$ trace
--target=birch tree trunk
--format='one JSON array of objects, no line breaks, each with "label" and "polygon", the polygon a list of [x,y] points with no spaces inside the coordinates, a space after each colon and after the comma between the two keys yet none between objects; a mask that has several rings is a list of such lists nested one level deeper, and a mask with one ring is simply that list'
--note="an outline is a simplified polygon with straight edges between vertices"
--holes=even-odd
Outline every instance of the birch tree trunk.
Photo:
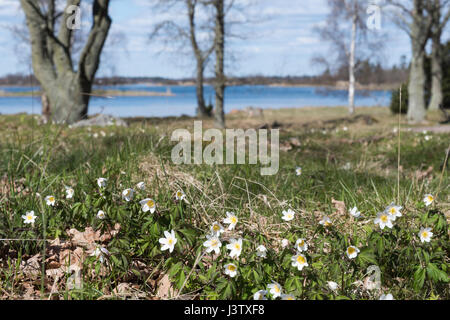
[{"label": "birch tree trunk", "polygon": [[40,5],[33,0],[20,0],[22,8],[25,14],[31,42],[33,71],[47,97],[52,120],[56,123],[72,123],[86,117],[88,112],[89,96],[100,61],[100,56],[110,28],[111,20],[108,14],[109,0],[93,0],[93,24],[86,43],[80,56],[77,71],[74,70],[71,54],[72,44],[72,30],[67,24],[73,13],[66,9],[70,6],[79,6],[81,0],[68,0],[61,18],[61,25],[57,35],[54,28],[55,20],[55,0],[48,0],[48,13],[42,12]]},{"label": "birch tree trunk", "polygon": [[214,5],[216,9],[215,26],[215,53],[216,57],[215,74],[215,107],[214,112],[215,126],[219,128],[225,128],[224,101],[224,95],[226,84],[226,80],[224,72],[224,57],[225,41],[224,0],[215,0]]}]

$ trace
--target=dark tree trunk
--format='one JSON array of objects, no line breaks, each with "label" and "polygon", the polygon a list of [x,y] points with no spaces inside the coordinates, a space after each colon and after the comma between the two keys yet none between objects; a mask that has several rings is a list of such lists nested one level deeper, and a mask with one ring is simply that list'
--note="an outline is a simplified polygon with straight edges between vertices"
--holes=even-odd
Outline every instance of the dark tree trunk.
[{"label": "dark tree trunk", "polygon": [[196,36],[195,15],[197,0],[186,0],[188,10],[189,24],[189,37],[196,61],[196,85],[197,107],[196,114],[200,117],[207,117],[211,116],[206,107],[204,97],[204,74],[205,62],[211,52],[213,47],[205,52],[200,49]]},{"label": "dark tree trunk", "polygon": [[204,97],[204,75],[203,66],[202,66],[198,64],[197,67],[196,88],[197,101],[198,105],[196,112],[198,117],[207,117],[211,116],[209,112],[207,111],[205,102]]},{"label": "dark tree trunk", "polygon": [[[55,0],[49,0],[47,13],[42,12],[39,4],[33,0],[20,0],[22,8],[25,14],[30,35],[32,52],[32,60],[34,73],[39,81],[48,100],[52,120],[57,123],[73,123],[86,117],[88,112],[89,96],[92,90],[95,74],[99,66],[101,53],[111,25],[111,20],[108,14],[109,0],[93,0],[93,24],[87,41],[80,57],[77,70],[74,70],[71,56],[72,42],[72,30],[66,26],[71,14],[64,10],[58,34],[55,34],[54,26],[55,22]],[[67,0],[66,8],[71,5],[79,5],[82,0]]]}]

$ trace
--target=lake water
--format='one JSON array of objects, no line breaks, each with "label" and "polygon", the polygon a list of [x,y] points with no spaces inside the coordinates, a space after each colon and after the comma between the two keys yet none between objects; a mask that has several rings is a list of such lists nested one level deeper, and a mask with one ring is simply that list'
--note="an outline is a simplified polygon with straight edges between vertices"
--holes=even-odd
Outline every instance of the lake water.
[{"label": "lake water", "polygon": [[[164,92],[169,89],[176,96],[146,97],[125,97],[103,98],[93,97],[90,103],[89,114],[103,113],[121,117],[131,117],[135,116],[158,117],[187,115],[191,116],[195,115],[196,103],[195,86],[162,86],[130,85],[128,86],[101,87],[101,89]],[[329,90],[318,87],[283,87],[261,86],[235,86],[226,88],[225,99],[225,112],[227,113],[234,109],[240,110],[249,106],[274,109],[283,108],[293,108],[323,106],[346,106],[348,97],[346,90]],[[41,113],[40,97],[0,97],[0,114],[31,113]],[[389,106],[391,95],[390,91],[356,91],[355,104],[360,107],[371,106]],[[32,87],[0,87],[0,90],[10,92],[31,91]],[[207,103],[214,100],[214,89],[208,85],[205,89],[205,99]]]}]

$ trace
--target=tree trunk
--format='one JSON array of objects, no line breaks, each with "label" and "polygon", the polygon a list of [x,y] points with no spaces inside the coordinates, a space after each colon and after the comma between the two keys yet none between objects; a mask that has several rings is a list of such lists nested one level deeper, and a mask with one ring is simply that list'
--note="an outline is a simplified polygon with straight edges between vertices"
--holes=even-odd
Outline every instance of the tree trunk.
[{"label": "tree trunk", "polygon": [[407,119],[412,122],[417,123],[422,122],[425,118],[426,113],[425,102],[425,82],[426,80],[424,68],[424,51],[418,52],[413,48],[413,53],[410,72],[408,90],[408,106]]},{"label": "tree trunk", "polygon": [[[55,0],[49,0],[49,8],[47,13],[41,12],[40,6],[33,0],[20,0],[22,8],[25,14],[31,41],[33,71],[41,85],[50,105],[51,119],[56,123],[72,123],[85,118],[88,112],[89,99],[96,72],[99,66],[101,53],[111,25],[111,20],[108,14],[109,0],[94,0],[92,5],[93,17],[93,24],[87,41],[80,56],[77,72],[74,69],[71,55],[72,43],[72,31],[66,23],[70,18],[71,13],[64,9],[58,34],[55,34],[54,26],[55,16]],[[72,5],[78,6],[81,0],[67,0],[66,8]]]},{"label": "tree trunk", "polygon": [[442,77],[443,75],[441,55],[441,45],[440,41],[433,39],[432,51],[431,58],[432,78],[431,99],[429,105],[428,110],[438,110],[440,103],[441,105],[443,100],[442,83]]},{"label": "tree trunk", "polygon": [[91,81],[84,79],[80,79],[80,75],[73,73],[69,73],[64,76],[59,76],[57,82],[49,83],[42,83],[42,86],[48,97],[49,103],[51,107],[51,118],[54,123],[66,123],[70,124],[87,117],[90,94],[92,87]]},{"label": "tree trunk", "polygon": [[210,115],[206,109],[206,107],[204,97],[204,83],[203,66],[198,63],[197,66],[196,90],[197,100],[197,108],[196,113],[198,117],[209,117]]},{"label": "tree trunk", "polygon": [[441,34],[442,32],[440,24],[441,21],[440,2],[436,1],[436,6],[435,11],[433,17],[434,28],[432,36],[431,68],[432,76],[431,98],[430,102],[428,106],[428,110],[439,110],[439,105],[443,102],[442,79],[443,75],[442,64],[442,53]]},{"label": "tree trunk", "polygon": [[225,90],[226,82],[224,71],[224,50],[225,46],[224,17],[224,0],[215,0],[214,4],[216,9],[215,28],[215,53],[216,57],[215,74],[215,111],[214,109],[215,126],[219,128],[225,128],[224,101],[224,94]]},{"label": "tree trunk", "polygon": [[348,91],[349,97],[349,112],[351,115],[354,114],[355,110],[354,100],[355,90],[355,58],[356,40],[357,14],[356,16],[357,12],[355,9],[355,12],[353,16],[352,29],[352,36],[350,49],[349,66],[349,93]]},{"label": "tree trunk", "polygon": [[44,92],[41,97],[42,113],[42,117],[44,125],[45,124],[49,122],[51,115],[50,108],[50,104],[47,96]]},{"label": "tree trunk", "polygon": [[431,24],[430,22],[426,23],[426,19],[423,14],[423,6],[424,4],[422,0],[414,0],[414,8],[412,14],[413,17],[410,29],[412,56],[408,89],[408,106],[407,119],[412,122],[417,123],[422,122],[425,118],[426,114],[425,95],[425,84],[426,80],[424,66],[425,48],[429,35]]},{"label": "tree trunk", "polygon": [[197,104],[197,108],[196,113],[198,117],[206,117],[210,115],[206,109],[204,98],[204,68],[206,58],[210,55],[210,51],[206,52],[204,55],[198,44],[196,36],[195,17],[195,13],[197,1],[193,0],[186,0],[186,4],[188,9],[189,27],[189,35],[191,43],[195,57],[197,65],[196,66],[196,86]]}]

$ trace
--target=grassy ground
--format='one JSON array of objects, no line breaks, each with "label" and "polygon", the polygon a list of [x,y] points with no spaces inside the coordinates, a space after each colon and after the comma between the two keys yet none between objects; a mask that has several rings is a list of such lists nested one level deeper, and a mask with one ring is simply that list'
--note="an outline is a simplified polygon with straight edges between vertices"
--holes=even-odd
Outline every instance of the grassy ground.
[{"label": "grassy ground", "polygon": [[[280,170],[275,176],[260,176],[260,165],[174,165],[171,161],[170,133],[177,128],[193,128],[193,119],[129,119],[129,128],[88,128],[74,129],[58,126],[39,126],[31,115],[0,116],[0,239],[0,296],[5,299],[118,299],[131,298],[152,299],[171,298],[194,299],[252,299],[257,290],[266,290],[269,283],[276,281],[285,293],[299,299],[378,299],[382,294],[392,293],[395,299],[449,299],[449,241],[448,226],[450,211],[448,170],[443,166],[449,142],[449,133],[413,132],[402,118],[400,171],[398,169],[398,119],[383,108],[360,108],[356,116],[348,119],[344,108],[266,110],[262,118],[253,118],[242,112],[229,115],[226,123],[232,128],[278,127],[280,131]],[[222,244],[220,254],[206,253],[204,243],[212,225],[217,220],[227,229],[220,237]],[[393,221],[394,227],[381,229],[373,220],[392,202],[402,206],[402,216]],[[297,257],[295,241],[304,238],[309,248],[301,253],[309,264],[301,270],[291,265],[292,256]],[[175,231],[177,239],[174,252],[162,251],[158,240],[171,230]],[[244,239],[242,253],[233,259],[225,245],[238,238]],[[156,201],[156,212],[143,212],[139,200],[150,197]],[[234,230],[228,230],[224,221],[227,211],[234,212],[239,220]],[[425,227],[433,228],[431,242],[420,242],[419,231]],[[25,224],[21,216],[32,209],[37,217],[34,224]],[[238,274],[232,278],[223,271],[228,262],[236,265]],[[296,214],[292,221],[282,221],[282,211],[291,208]],[[132,201],[125,201],[121,194],[125,188],[133,188],[135,193]],[[356,246],[361,252],[351,260],[346,253],[349,246]],[[371,277],[371,268],[380,270],[379,289]],[[424,206],[423,197],[430,193],[436,198],[432,205]],[[263,244],[268,250],[265,258],[256,255],[256,248]],[[362,216],[356,219],[347,212],[356,205]],[[318,223],[325,215],[331,219],[333,225],[325,227]],[[106,187],[100,189],[96,182],[99,177],[108,178]],[[186,200],[176,201],[175,195],[179,189],[186,193]],[[66,199],[65,186],[74,188],[74,198]],[[55,206],[48,206],[44,198],[51,195],[56,198]],[[99,210],[105,211],[106,219],[96,217]],[[281,245],[282,238],[291,241],[287,248]],[[136,183],[145,182],[145,190],[137,189]],[[329,280],[338,284],[335,290],[330,289]],[[212,126],[211,121],[203,121],[204,129]],[[302,167],[302,174],[297,176],[294,169]],[[430,126],[439,118],[431,115]]]}]

